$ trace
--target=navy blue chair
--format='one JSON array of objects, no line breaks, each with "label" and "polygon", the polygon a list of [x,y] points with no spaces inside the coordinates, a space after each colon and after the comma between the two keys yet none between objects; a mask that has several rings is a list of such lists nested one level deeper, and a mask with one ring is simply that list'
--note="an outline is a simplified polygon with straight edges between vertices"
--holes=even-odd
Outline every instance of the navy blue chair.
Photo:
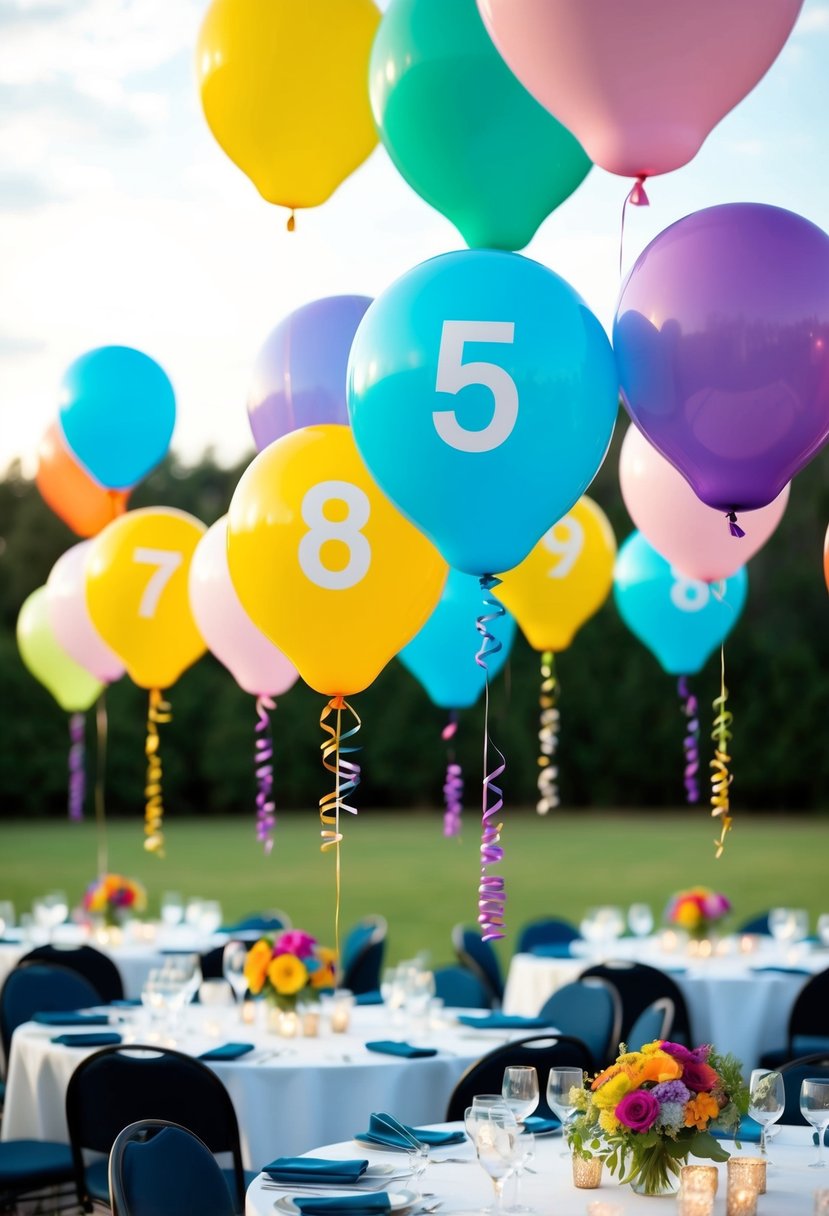
[{"label": "navy blue chair", "polygon": [[542,1006],[539,1015],[564,1034],[576,1036],[586,1044],[597,1067],[601,1067],[616,1056],[621,1020],[621,1003],[617,992],[610,984],[597,978],[564,984]]},{"label": "navy blue chair", "polygon": [[640,1051],[642,1046],[657,1039],[670,1039],[674,1015],[673,1001],[668,997],[662,997],[655,1001],[641,1012],[630,1029],[626,1044],[629,1051]]},{"label": "navy blue chair", "polygon": [[646,1007],[661,997],[669,997],[674,1005],[673,1040],[687,1046],[693,1046],[689,1015],[684,997],[675,980],[665,972],[649,965],[619,958],[591,966],[581,973],[579,978],[600,978],[612,984],[619,994],[622,1004],[622,1023],[619,1037],[621,1041],[628,1042],[633,1024]]},{"label": "navy blue chair", "polygon": [[119,971],[113,960],[102,952],[90,946],[68,947],[47,944],[34,948],[18,960],[18,966],[26,965],[31,962],[47,963],[64,967],[84,976],[95,988],[99,994],[100,1002],[106,1004],[124,997],[123,982]]},{"label": "navy blue chair", "polygon": [[491,998],[488,990],[480,980],[470,971],[458,966],[447,966],[434,970],[435,988],[435,995],[443,1001],[445,1006],[459,1008],[487,1009],[491,1008]]},{"label": "navy blue chair", "polygon": [[363,917],[348,933],[342,945],[340,965],[342,978],[340,985],[358,995],[379,990],[388,927],[385,919],[377,914]]},{"label": "navy blue chair", "polygon": [[531,953],[538,946],[565,946],[580,937],[579,930],[570,922],[561,918],[543,918],[528,923],[521,928],[516,946],[516,952],[523,953]]},{"label": "navy blue chair", "polygon": [[811,1077],[829,1081],[829,1052],[818,1052],[786,1062],[777,1069],[783,1077],[785,1093],[785,1107],[780,1122],[784,1124],[806,1125],[807,1123],[800,1110],[800,1091],[803,1080]]},{"label": "navy blue chair", "polygon": [[116,1138],[109,1156],[109,1195],[113,1216],[234,1216],[234,1205],[223,1174],[210,1151],[200,1138],[182,1126],[166,1120],[150,1119],[129,1124]]},{"label": "navy blue chair", "polygon": [[68,1145],[45,1141],[29,1140],[10,1140],[0,1143],[0,1210],[14,1209],[18,1201],[42,1201],[49,1192],[51,1196],[49,1208],[53,1211],[57,1196],[51,1193],[57,1188],[73,1182],[74,1174],[71,1151]]},{"label": "navy blue chair", "polygon": [[761,1067],[776,1068],[782,1063],[816,1053],[829,1052],[829,968],[809,978],[800,990],[792,1006],[789,1018],[786,1044],[765,1053],[760,1060]]},{"label": "navy blue chair", "polygon": [[75,971],[59,966],[34,962],[14,968],[7,976],[0,993],[0,1036],[7,1062],[10,1054],[12,1035],[15,1028],[30,1019],[35,1012],[75,1010],[101,1004],[101,997],[91,983]]},{"label": "navy blue chair", "polygon": [[741,924],[737,930],[738,933],[771,936],[769,927],[768,912],[766,911],[748,919]]},{"label": "navy blue chair", "polygon": [[[552,1034],[540,1034],[508,1043],[493,1050],[471,1065],[459,1079],[452,1094],[444,1117],[447,1122],[463,1120],[466,1108],[470,1106],[475,1095],[486,1093],[500,1093],[505,1068],[512,1066],[530,1066],[536,1068],[539,1080],[540,1099],[536,1114],[545,1118],[554,1118],[546,1100],[546,1088],[549,1071],[551,1067],[577,1067],[586,1072],[595,1071],[592,1055],[583,1041],[575,1036]],[[435,1122],[441,1117],[436,1115]]]},{"label": "navy blue chair", "polygon": [[452,942],[457,958],[461,965],[473,973],[486,987],[490,994],[490,1004],[500,1006],[503,999],[504,989],[504,981],[498,957],[489,942],[484,942],[477,928],[469,928],[457,923],[452,930]]}]

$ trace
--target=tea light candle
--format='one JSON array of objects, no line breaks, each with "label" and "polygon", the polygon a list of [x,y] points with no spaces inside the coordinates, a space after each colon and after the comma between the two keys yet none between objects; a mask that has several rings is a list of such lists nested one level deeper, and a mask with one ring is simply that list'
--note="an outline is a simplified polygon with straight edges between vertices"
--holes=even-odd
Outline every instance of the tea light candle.
[{"label": "tea light candle", "polygon": [[746,1187],[754,1189],[758,1194],[766,1194],[766,1160],[759,1157],[731,1157],[728,1161],[728,1173],[729,1187]]},{"label": "tea light candle", "polygon": [[729,1187],[727,1194],[726,1212],[728,1216],[756,1216],[757,1198],[756,1190],[744,1187]]},{"label": "tea light candle", "polygon": [[814,1197],[814,1216],[829,1216],[829,1189],[823,1188],[816,1191]]},{"label": "tea light candle", "polygon": [[241,1020],[243,1024],[250,1025],[254,1024],[256,1020],[256,1003],[250,999],[245,999],[242,1003],[240,1013]]},{"label": "tea light candle", "polygon": [[345,1033],[349,1027],[351,1012],[354,1002],[354,997],[351,991],[344,989],[335,990],[332,997],[330,1018],[332,1033]]},{"label": "tea light candle", "polygon": [[710,1195],[712,1198],[716,1195],[718,1187],[718,1171],[716,1166],[694,1165],[682,1165],[680,1172],[680,1186],[683,1194],[692,1192],[696,1194]]},{"label": "tea light candle", "polygon": [[685,1191],[681,1190],[678,1195],[678,1209],[679,1216],[713,1216],[714,1204],[714,1195],[707,1191]]},{"label": "tea light candle", "polygon": [[305,1037],[316,1037],[319,1033],[319,1028],[320,1016],[318,1010],[314,1009],[309,1009],[302,1012],[302,1032]]},{"label": "tea light candle", "polygon": [[572,1169],[574,1186],[581,1189],[594,1189],[600,1186],[603,1161],[600,1157],[590,1157],[586,1158],[574,1152],[572,1158]]},{"label": "tea light candle", "polygon": [[620,1204],[600,1200],[588,1202],[586,1209],[587,1216],[624,1216],[624,1207]]}]

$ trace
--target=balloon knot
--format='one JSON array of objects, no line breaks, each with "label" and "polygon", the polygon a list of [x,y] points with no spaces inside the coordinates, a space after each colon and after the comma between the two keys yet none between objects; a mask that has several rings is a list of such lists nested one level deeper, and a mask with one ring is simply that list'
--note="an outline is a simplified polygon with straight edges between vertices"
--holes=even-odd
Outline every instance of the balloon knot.
[{"label": "balloon knot", "polygon": [[441,737],[444,741],[450,741],[455,735],[458,728],[458,721],[456,711],[450,711],[449,720],[442,730]]},{"label": "balloon knot", "polygon": [[644,187],[646,176],[642,175],[637,180],[631,190],[628,199],[631,205],[638,206],[650,206],[649,199]]},{"label": "balloon knot", "polygon": [[730,533],[733,537],[740,538],[745,537],[745,531],[737,524],[737,516],[735,511],[729,511],[726,516],[729,522],[729,527]]},{"label": "balloon knot", "polygon": [[290,215],[287,221],[286,226],[288,232],[294,232],[296,226],[295,211],[292,207]]}]

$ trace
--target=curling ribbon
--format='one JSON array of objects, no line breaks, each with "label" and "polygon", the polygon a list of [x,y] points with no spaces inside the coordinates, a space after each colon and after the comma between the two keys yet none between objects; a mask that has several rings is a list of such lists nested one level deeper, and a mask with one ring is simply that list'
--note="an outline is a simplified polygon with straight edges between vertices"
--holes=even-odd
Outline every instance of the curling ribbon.
[{"label": "curling ribbon", "polygon": [[[335,776],[335,789],[322,797],[319,802],[321,827],[321,851],[325,852],[334,847],[336,855],[335,951],[339,957],[339,926],[341,879],[340,856],[340,844],[343,838],[340,829],[340,810],[357,815],[357,808],[350,806],[346,800],[358,785],[360,778],[360,766],[355,762],[343,759],[344,755],[358,751],[356,747],[342,748],[343,741],[353,736],[361,728],[361,719],[344,697],[338,696],[330,699],[320,717],[320,727],[331,737],[321,743],[323,766]],[[355,720],[355,725],[348,731],[342,732],[342,710],[348,710]],[[332,712],[336,712],[336,726],[331,726],[327,720]]]},{"label": "curling ribbon", "polygon": [[686,675],[678,678],[678,694],[682,702],[681,710],[688,720],[685,737],[683,743],[685,755],[684,781],[686,792],[686,801],[690,804],[698,804],[700,793],[697,775],[699,768],[699,737],[700,729],[698,715],[698,704],[696,696],[689,689]]},{"label": "curling ribbon", "polygon": [[724,669],[724,646],[721,646],[721,682],[720,695],[712,702],[715,713],[713,730],[711,736],[716,745],[714,759],[710,761],[712,794],[711,795],[712,817],[721,819],[721,831],[719,839],[715,841],[715,858],[720,858],[724,850],[725,838],[732,825],[730,810],[729,788],[733,777],[728,768],[731,758],[728,752],[728,743],[732,736],[730,728],[733,716],[726,706],[728,691],[725,685]]},{"label": "curling ribbon", "polygon": [[733,537],[740,538],[745,536],[744,530],[738,525],[736,512],[732,510],[726,514],[726,519],[728,520],[730,533]]},{"label": "curling ribbon", "polygon": [[68,809],[69,819],[74,822],[82,821],[86,787],[85,762],[85,714],[78,712],[70,714],[69,723],[70,746],[68,756],[69,779],[68,788]]},{"label": "curling ribbon", "polygon": [[[460,836],[464,784],[461,766],[455,760],[454,749],[449,749],[446,773],[443,789],[445,806],[443,825],[443,835],[447,838]],[[443,741],[450,741],[456,733],[458,724],[457,711],[450,711],[449,720],[441,733]]]},{"label": "curling ribbon", "polygon": [[257,809],[256,833],[258,842],[262,844],[266,855],[270,855],[273,845],[273,832],[275,825],[275,804],[272,799],[273,775],[272,757],[273,751],[271,726],[269,711],[276,709],[276,703],[270,696],[261,695],[256,697],[256,711],[257,717],[255,747],[255,772],[257,783],[256,805]]},{"label": "curling ribbon", "polygon": [[94,797],[97,837],[98,874],[101,878],[108,873],[108,852],[105,811],[105,783],[108,725],[106,702],[106,689],[99,694],[96,706],[96,773]]},{"label": "curling ribbon", "polygon": [[548,650],[541,654],[541,675],[542,679],[539,700],[540,709],[539,746],[540,754],[537,761],[540,770],[537,782],[539,796],[536,807],[537,813],[542,816],[560,805],[557,783],[558,770],[551,760],[558,747],[559,712],[556,707],[559,687],[555,669],[553,652]]},{"label": "curling ribbon", "polygon": [[162,771],[162,767],[158,726],[171,722],[171,705],[164,700],[159,689],[150,689],[145,750],[147,761],[147,769],[145,791],[146,804],[145,809],[145,835],[144,848],[160,858],[164,858]]},{"label": "curling ribbon", "polygon": [[484,725],[482,806],[481,877],[478,892],[478,920],[483,941],[498,940],[504,937],[504,916],[506,894],[503,876],[488,874],[487,867],[503,860],[504,850],[500,843],[500,834],[504,824],[494,821],[503,806],[502,791],[495,783],[506,768],[505,757],[493,743],[493,748],[502,762],[489,773],[489,675],[486,659],[499,651],[503,646],[486,627],[489,622],[505,614],[505,608],[495,599],[485,594],[500,584],[501,580],[492,575],[483,575],[480,580],[481,589],[484,594],[484,606],[488,611],[476,618],[476,626],[481,638],[481,644],[474,661],[485,670],[485,714]]},{"label": "curling ribbon", "polygon": [[619,263],[619,272],[621,277],[623,258],[623,247],[626,212],[627,206],[650,206],[650,201],[644,187],[646,176],[639,176],[623,202],[621,221]]}]

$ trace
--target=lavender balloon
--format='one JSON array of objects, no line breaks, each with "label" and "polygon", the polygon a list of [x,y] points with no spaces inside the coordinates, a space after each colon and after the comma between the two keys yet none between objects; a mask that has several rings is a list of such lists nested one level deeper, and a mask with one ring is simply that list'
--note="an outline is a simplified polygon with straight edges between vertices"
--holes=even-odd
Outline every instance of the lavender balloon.
[{"label": "lavender balloon", "polygon": [[349,425],[345,391],[347,364],[353,338],[359,323],[372,300],[363,296],[335,296],[321,299],[300,307],[286,317],[270,334],[257,357],[247,409],[256,447],[259,452],[285,434],[306,426],[325,423]]},{"label": "lavender balloon", "polygon": [[765,205],[742,203],[713,207],[687,216],[658,235],[637,259],[620,292],[613,337],[624,402],[633,420],[653,445],[681,472],[703,502],[727,513],[767,506],[829,439],[829,236],[795,213]]}]

